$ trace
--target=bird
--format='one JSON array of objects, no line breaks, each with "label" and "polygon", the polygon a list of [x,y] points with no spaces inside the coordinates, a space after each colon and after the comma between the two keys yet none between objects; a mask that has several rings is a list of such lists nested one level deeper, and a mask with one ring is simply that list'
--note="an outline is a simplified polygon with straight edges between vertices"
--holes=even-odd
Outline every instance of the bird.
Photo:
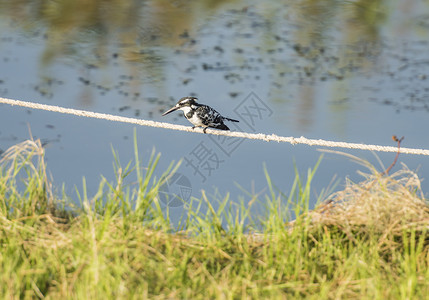
[{"label": "bird", "polygon": [[207,105],[197,103],[198,99],[197,97],[182,97],[177,103],[177,104],[162,114],[164,116],[174,111],[178,110],[182,110],[186,119],[194,125],[192,128],[199,127],[203,127],[203,132],[206,133],[206,129],[210,127],[223,130],[230,130],[224,123],[225,120],[233,122],[240,122],[237,120],[221,116],[221,114],[211,107]]}]

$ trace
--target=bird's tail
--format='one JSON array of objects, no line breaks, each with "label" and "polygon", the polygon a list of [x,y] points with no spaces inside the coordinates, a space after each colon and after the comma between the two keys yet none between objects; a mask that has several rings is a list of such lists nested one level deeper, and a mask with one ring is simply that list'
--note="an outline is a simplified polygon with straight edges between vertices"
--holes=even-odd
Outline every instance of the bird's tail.
[{"label": "bird's tail", "polygon": [[230,130],[226,125],[222,123],[223,124],[218,125],[213,128],[215,128],[223,130]]},{"label": "bird's tail", "polygon": [[233,122],[240,122],[237,120],[233,119],[225,117],[224,116],[224,120],[227,120]]}]

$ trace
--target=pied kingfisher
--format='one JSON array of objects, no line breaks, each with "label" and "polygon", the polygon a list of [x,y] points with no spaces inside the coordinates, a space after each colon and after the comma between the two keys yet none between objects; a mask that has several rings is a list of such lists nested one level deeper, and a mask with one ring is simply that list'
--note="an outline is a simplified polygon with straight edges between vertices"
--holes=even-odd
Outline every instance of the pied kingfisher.
[{"label": "pied kingfisher", "polygon": [[225,125],[223,121],[226,120],[233,122],[238,122],[240,121],[224,117],[215,110],[208,105],[198,104],[196,97],[183,97],[178,101],[176,105],[168,110],[161,115],[164,116],[174,111],[178,110],[182,110],[187,120],[191,122],[194,126],[191,128],[199,127],[203,127],[203,132],[206,133],[206,129],[210,127],[223,130],[229,130],[229,128]]}]

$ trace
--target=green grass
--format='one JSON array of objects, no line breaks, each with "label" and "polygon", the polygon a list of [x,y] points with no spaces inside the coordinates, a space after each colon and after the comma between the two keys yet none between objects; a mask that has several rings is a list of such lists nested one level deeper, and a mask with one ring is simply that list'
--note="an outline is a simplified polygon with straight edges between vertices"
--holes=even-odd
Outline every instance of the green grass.
[{"label": "green grass", "polygon": [[[429,209],[419,189],[419,182],[414,173],[404,170],[391,176],[382,176],[373,171],[363,183],[348,183],[344,190],[333,195],[313,211],[308,210],[311,183],[316,169],[309,171],[304,180],[297,174],[289,195],[283,195],[276,190],[266,172],[268,195],[264,199],[253,198],[250,205],[232,204],[228,196],[221,200],[209,199],[204,192],[202,197],[186,204],[188,213],[182,220],[177,230],[169,221],[167,213],[158,202],[157,193],[164,180],[177,169],[178,164],[172,164],[161,178],[154,178],[154,172],[160,156],[154,153],[147,164],[142,163],[135,148],[134,163],[122,168],[115,155],[116,182],[110,183],[103,179],[95,196],[88,196],[85,190],[85,180],[78,194],[82,205],[75,207],[65,193],[54,193],[47,175],[43,149],[38,141],[27,141],[7,150],[0,164],[0,298],[5,299],[28,298],[71,299],[133,299],[156,298],[203,299],[211,298],[232,299],[242,298],[387,299],[427,299],[429,294],[429,216]],[[253,203],[264,203],[267,212],[263,217],[253,217],[249,211]],[[130,185],[126,179],[133,173],[138,181]],[[291,209],[297,217],[292,223],[288,213]],[[213,201],[219,201],[216,211],[212,205]]]}]

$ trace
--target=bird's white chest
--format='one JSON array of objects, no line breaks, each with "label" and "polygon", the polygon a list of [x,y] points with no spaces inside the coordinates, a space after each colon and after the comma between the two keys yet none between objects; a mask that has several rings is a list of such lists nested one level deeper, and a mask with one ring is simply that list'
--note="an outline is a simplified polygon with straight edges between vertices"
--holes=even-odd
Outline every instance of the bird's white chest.
[{"label": "bird's white chest", "polygon": [[203,124],[201,119],[197,117],[197,115],[198,114],[194,113],[191,118],[188,119],[190,122],[196,126],[202,126],[205,124]]},{"label": "bird's white chest", "polygon": [[204,125],[201,120],[197,115],[196,113],[193,113],[191,117],[189,118],[188,119],[187,114],[193,109],[190,107],[184,107],[179,109],[184,112],[185,117],[194,125],[197,126],[202,126]]}]

